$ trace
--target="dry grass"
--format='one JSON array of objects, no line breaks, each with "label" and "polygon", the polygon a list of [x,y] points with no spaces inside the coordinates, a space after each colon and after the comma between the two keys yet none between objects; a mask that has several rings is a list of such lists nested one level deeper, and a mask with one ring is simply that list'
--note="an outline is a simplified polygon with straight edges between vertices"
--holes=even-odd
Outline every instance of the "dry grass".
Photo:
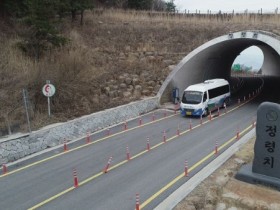
[{"label": "dry grass", "polygon": [[[86,12],[85,17],[85,25],[81,26],[77,23],[72,24],[65,21],[63,34],[71,40],[69,44],[59,49],[51,49],[45,53],[39,62],[35,62],[21,53],[15,46],[19,39],[10,28],[2,30],[0,38],[0,73],[1,77],[0,90],[0,131],[6,129],[7,117],[12,126],[20,125],[22,131],[26,128],[22,97],[22,89],[27,87],[32,107],[32,128],[36,129],[49,123],[63,121],[86,114],[128,102],[124,100],[108,103],[108,97],[98,101],[95,99],[103,95],[102,89],[107,81],[117,78],[120,73],[139,74],[144,71],[149,71],[151,78],[166,77],[164,60],[172,60],[176,63],[195,48],[216,37],[233,31],[249,29],[260,29],[279,33],[279,15],[261,16],[240,15],[228,18],[223,16],[181,15],[115,10],[96,10]],[[52,99],[52,107],[53,117],[48,120],[46,99],[40,92],[46,80],[50,80],[57,87],[57,93]],[[149,59],[144,58],[148,51],[157,55]]]}]

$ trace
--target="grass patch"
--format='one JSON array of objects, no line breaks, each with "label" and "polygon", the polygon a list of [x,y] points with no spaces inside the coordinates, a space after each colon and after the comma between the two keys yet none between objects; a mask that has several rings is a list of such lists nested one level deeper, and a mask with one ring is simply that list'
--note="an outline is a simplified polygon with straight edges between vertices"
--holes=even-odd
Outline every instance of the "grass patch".
[{"label": "grass patch", "polygon": [[[54,122],[60,122],[101,110],[123,104],[136,98],[113,100],[104,94],[104,88],[108,81],[117,79],[120,74],[124,73],[140,75],[144,72],[149,72],[149,80],[164,80],[169,73],[168,66],[177,63],[190,52],[207,41],[230,32],[242,30],[264,30],[279,34],[279,15],[212,15],[200,15],[186,14],[178,15],[162,13],[157,13],[117,10],[100,10],[86,11],[84,19],[85,23],[83,27],[78,23],[64,22],[64,36],[70,39],[70,43],[63,47],[55,49],[48,49],[38,62],[24,55],[15,45],[21,40],[14,31],[22,27],[10,28],[0,22],[1,33],[0,40],[0,81],[0,133],[5,134],[9,124],[12,128],[12,132],[21,131],[26,132],[26,122],[21,89],[26,88],[29,94],[31,121],[33,130]],[[47,100],[41,91],[46,80],[50,80],[56,87],[57,91],[51,102],[53,116],[50,120],[47,116]]]}]

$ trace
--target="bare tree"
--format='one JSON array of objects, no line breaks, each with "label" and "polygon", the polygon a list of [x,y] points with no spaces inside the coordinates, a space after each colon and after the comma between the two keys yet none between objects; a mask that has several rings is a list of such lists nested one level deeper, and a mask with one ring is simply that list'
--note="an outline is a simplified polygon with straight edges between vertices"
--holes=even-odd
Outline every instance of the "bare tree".
[{"label": "bare tree", "polygon": [[118,8],[126,8],[127,6],[127,0],[115,0],[115,5],[114,6]]},{"label": "bare tree", "polygon": [[165,1],[161,0],[153,0],[152,5],[152,10],[159,11],[164,11],[166,9],[166,5]]}]

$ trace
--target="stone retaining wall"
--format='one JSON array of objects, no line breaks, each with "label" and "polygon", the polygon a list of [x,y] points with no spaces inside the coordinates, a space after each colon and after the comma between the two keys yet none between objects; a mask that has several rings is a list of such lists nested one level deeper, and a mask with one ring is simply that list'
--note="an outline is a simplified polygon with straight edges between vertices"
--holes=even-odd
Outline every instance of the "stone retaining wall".
[{"label": "stone retaining wall", "polygon": [[55,146],[63,143],[63,139],[65,138],[69,141],[73,140],[77,138],[85,135],[87,131],[91,132],[102,129],[111,125],[123,122],[126,120],[139,116],[139,114],[146,113],[155,109],[159,106],[159,101],[157,97],[149,98],[140,101],[129,103],[129,104],[106,110],[86,116],[48,128],[46,128],[33,132],[29,135],[15,139],[10,139],[6,141],[2,141],[0,144],[0,164],[14,161],[29,155],[43,150],[47,148]]}]

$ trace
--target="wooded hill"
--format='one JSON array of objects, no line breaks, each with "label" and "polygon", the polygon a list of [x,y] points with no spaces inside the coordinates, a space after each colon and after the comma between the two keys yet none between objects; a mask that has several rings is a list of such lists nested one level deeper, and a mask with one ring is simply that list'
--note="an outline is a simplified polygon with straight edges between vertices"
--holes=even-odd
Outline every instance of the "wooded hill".
[{"label": "wooded hill", "polygon": [[[53,23],[56,37],[40,28],[46,20],[37,19],[36,10],[31,16],[35,18],[28,24],[29,16],[17,16],[2,14],[0,24],[0,134],[7,135],[10,126],[12,132],[27,132],[26,118],[22,92],[25,88],[28,93],[28,109],[31,119],[31,129],[34,130],[51,123],[66,121],[80,116],[140,99],[149,96],[154,96],[164,80],[177,63],[191,51],[209,40],[236,30],[259,29],[279,34],[280,28],[279,15],[261,16],[240,15],[225,19],[224,16],[174,15],[167,13],[153,13],[145,11],[106,9],[94,9],[84,10],[83,24],[80,25],[81,11],[76,12],[76,19],[72,20],[72,13],[68,11],[64,16],[54,15],[48,20]],[[42,87],[49,79],[56,88],[56,93],[51,99],[52,115],[50,119],[47,114],[47,99],[42,93]],[[28,35],[36,40],[31,42]]]}]

